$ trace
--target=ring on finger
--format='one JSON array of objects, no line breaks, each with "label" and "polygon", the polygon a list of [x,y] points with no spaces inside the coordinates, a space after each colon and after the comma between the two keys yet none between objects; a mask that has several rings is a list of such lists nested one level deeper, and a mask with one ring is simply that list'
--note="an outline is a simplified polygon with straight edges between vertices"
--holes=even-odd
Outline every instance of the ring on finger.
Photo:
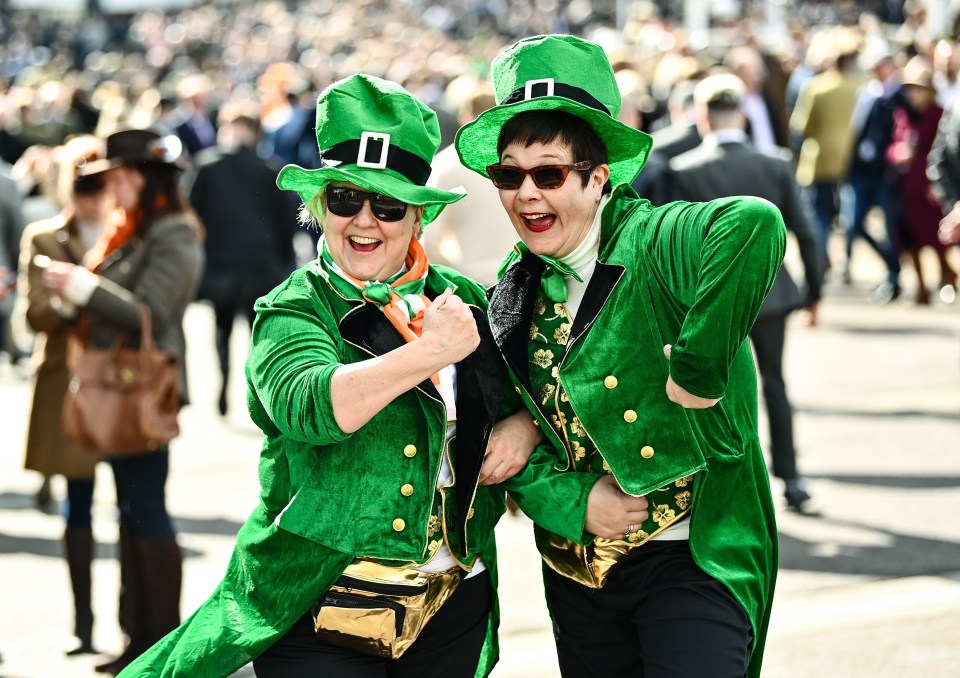
[{"label": "ring on finger", "polygon": [[634,532],[634,525],[630,523],[627,527],[627,530],[625,534],[625,538],[629,538],[630,534]]}]

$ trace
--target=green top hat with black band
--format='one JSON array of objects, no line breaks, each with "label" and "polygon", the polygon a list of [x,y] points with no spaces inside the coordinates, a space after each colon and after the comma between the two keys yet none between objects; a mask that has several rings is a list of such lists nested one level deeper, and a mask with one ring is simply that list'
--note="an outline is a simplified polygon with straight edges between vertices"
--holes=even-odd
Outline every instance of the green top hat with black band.
[{"label": "green top hat with black band", "polygon": [[542,35],[522,39],[499,54],[492,63],[492,73],[497,105],[460,129],[454,142],[463,165],[485,176],[487,165],[499,163],[497,144],[501,128],[509,119],[522,112],[533,110],[560,110],[580,117],[591,125],[607,148],[613,185],[632,182],[645,163],[652,145],[650,136],[616,120],[621,104],[621,97],[610,62],[599,45],[570,35]]},{"label": "green top hat with black band", "polygon": [[461,199],[465,194],[425,187],[440,140],[440,132],[436,114],[422,102],[396,83],[365,74],[358,74],[334,83],[321,92],[318,98],[316,116],[316,130],[321,166],[317,169],[307,169],[294,165],[286,165],[278,175],[277,184],[281,189],[297,191],[304,203],[309,203],[329,182],[344,182],[424,208],[422,223],[426,224],[433,220],[446,205]]}]

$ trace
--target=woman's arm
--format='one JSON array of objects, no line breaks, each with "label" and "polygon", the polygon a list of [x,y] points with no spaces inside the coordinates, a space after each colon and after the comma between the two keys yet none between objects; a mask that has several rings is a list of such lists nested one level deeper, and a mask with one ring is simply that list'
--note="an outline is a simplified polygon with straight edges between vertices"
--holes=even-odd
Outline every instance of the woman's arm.
[{"label": "woman's arm", "polygon": [[149,307],[154,335],[159,336],[163,334],[175,311],[191,300],[203,266],[203,250],[191,227],[186,222],[168,226],[157,226],[164,229],[163,234],[152,238],[145,246],[151,249],[144,255],[142,269],[133,290],[129,290],[106,278],[95,274],[82,267],[64,262],[51,262],[43,276],[44,284],[64,300],[98,313],[122,330],[137,331],[140,327],[138,303],[142,301]]},{"label": "woman's arm", "polygon": [[693,397],[709,400],[722,398],[726,386],[730,364],[749,332],[782,263],[786,241],[786,231],[780,211],[772,204],[759,198],[735,197],[700,203],[676,204],[660,221],[650,254],[657,278],[687,308],[678,337],[672,342],[665,335],[664,342],[670,345],[670,380]]},{"label": "woman's arm", "polygon": [[334,372],[331,384],[331,397],[334,415],[338,425],[346,434],[356,431],[397,397],[444,368],[461,360],[474,351],[480,341],[476,323],[469,307],[448,289],[434,300],[424,313],[422,334],[419,341],[414,341],[381,356],[357,363],[341,366]]},{"label": "woman's arm", "polygon": [[344,365],[339,349],[338,330],[332,318],[316,311],[307,300],[293,304],[270,298],[258,301],[250,354],[246,370],[252,393],[281,434],[292,439],[319,445],[341,442],[366,423],[396,398],[445,367],[458,361],[475,349],[479,339],[472,314],[459,298],[446,291],[426,309],[421,338],[380,356]]}]

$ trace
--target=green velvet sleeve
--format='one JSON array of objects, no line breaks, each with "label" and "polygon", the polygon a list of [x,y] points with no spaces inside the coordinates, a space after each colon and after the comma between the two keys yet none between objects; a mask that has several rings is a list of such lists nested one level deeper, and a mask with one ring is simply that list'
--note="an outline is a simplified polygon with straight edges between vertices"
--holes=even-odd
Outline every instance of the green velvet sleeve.
[{"label": "green velvet sleeve", "polygon": [[540,527],[580,544],[586,544],[592,541],[593,535],[586,532],[584,527],[589,493],[602,475],[572,471],[562,472],[554,468],[558,461],[555,451],[549,443],[543,443],[535,449],[525,467],[517,474],[503,484],[523,512]]},{"label": "green velvet sleeve", "polygon": [[782,263],[786,244],[786,231],[780,211],[771,203],[758,198],[736,197],[700,203],[674,203],[665,207],[652,242],[649,261],[654,273],[687,309],[679,336],[673,342],[670,372],[675,382],[692,394],[704,398],[722,398],[726,389],[730,364],[749,332]]},{"label": "green velvet sleeve", "polygon": [[331,381],[334,373],[342,364],[335,333],[336,327],[331,316],[326,322],[319,312],[282,300],[282,293],[276,298],[258,300],[256,307],[257,315],[252,334],[251,348],[246,370],[251,391],[251,414],[256,422],[257,403],[281,434],[291,439],[316,445],[324,445],[340,442],[350,437],[336,424],[331,399]]}]

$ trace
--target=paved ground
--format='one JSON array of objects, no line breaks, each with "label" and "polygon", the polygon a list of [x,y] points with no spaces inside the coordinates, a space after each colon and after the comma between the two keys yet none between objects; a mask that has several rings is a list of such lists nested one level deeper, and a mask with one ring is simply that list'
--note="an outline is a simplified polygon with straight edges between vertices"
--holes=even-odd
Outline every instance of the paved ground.
[{"label": "paved ground", "polygon": [[[860,251],[854,286],[830,286],[818,329],[807,328],[799,315],[791,320],[786,367],[788,383],[797,411],[796,424],[800,461],[822,514],[817,518],[779,512],[782,553],[780,578],[764,674],[778,678],[828,676],[832,678],[960,676],[960,452],[960,304],[916,308],[906,300],[881,308],[867,303],[870,285],[881,278],[875,260]],[[0,448],[0,675],[4,678],[93,677],[91,657],[65,658],[61,651],[69,640],[71,617],[66,567],[60,557],[61,519],[54,513],[35,510],[32,496],[40,479],[20,469],[29,386],[6,366],[0,366],[0,403],[4,434]],[[169,496],[186,555],[182,610],[188,614],[207,597],[225,568],[235,533],[257,498],[256,467],[260,436],[244,415],[242,384],[237,380],[230,394],[231,413],[223,420],[215,412],[217,386],[212,348],[212,312],[196,304],[187,315],[194,404],[182,416],[183,435],[173,446]],[[517,518],[503,520],[497,530],[502,552],[503,658],[493,678],[558,677],[528,520]],[[99,543],[95,571],[95,643],[105,651],[119,650],[121,642],[115,618],[118,578],[112,480],[108,468],[100,468],[95,500],[95,532]],[[240,324],[234,344],[241,357],[247,336]],[[62,484],[54,484],[55,495],[62,496]],[[249,667],[235,675],[252,677]]]}]

